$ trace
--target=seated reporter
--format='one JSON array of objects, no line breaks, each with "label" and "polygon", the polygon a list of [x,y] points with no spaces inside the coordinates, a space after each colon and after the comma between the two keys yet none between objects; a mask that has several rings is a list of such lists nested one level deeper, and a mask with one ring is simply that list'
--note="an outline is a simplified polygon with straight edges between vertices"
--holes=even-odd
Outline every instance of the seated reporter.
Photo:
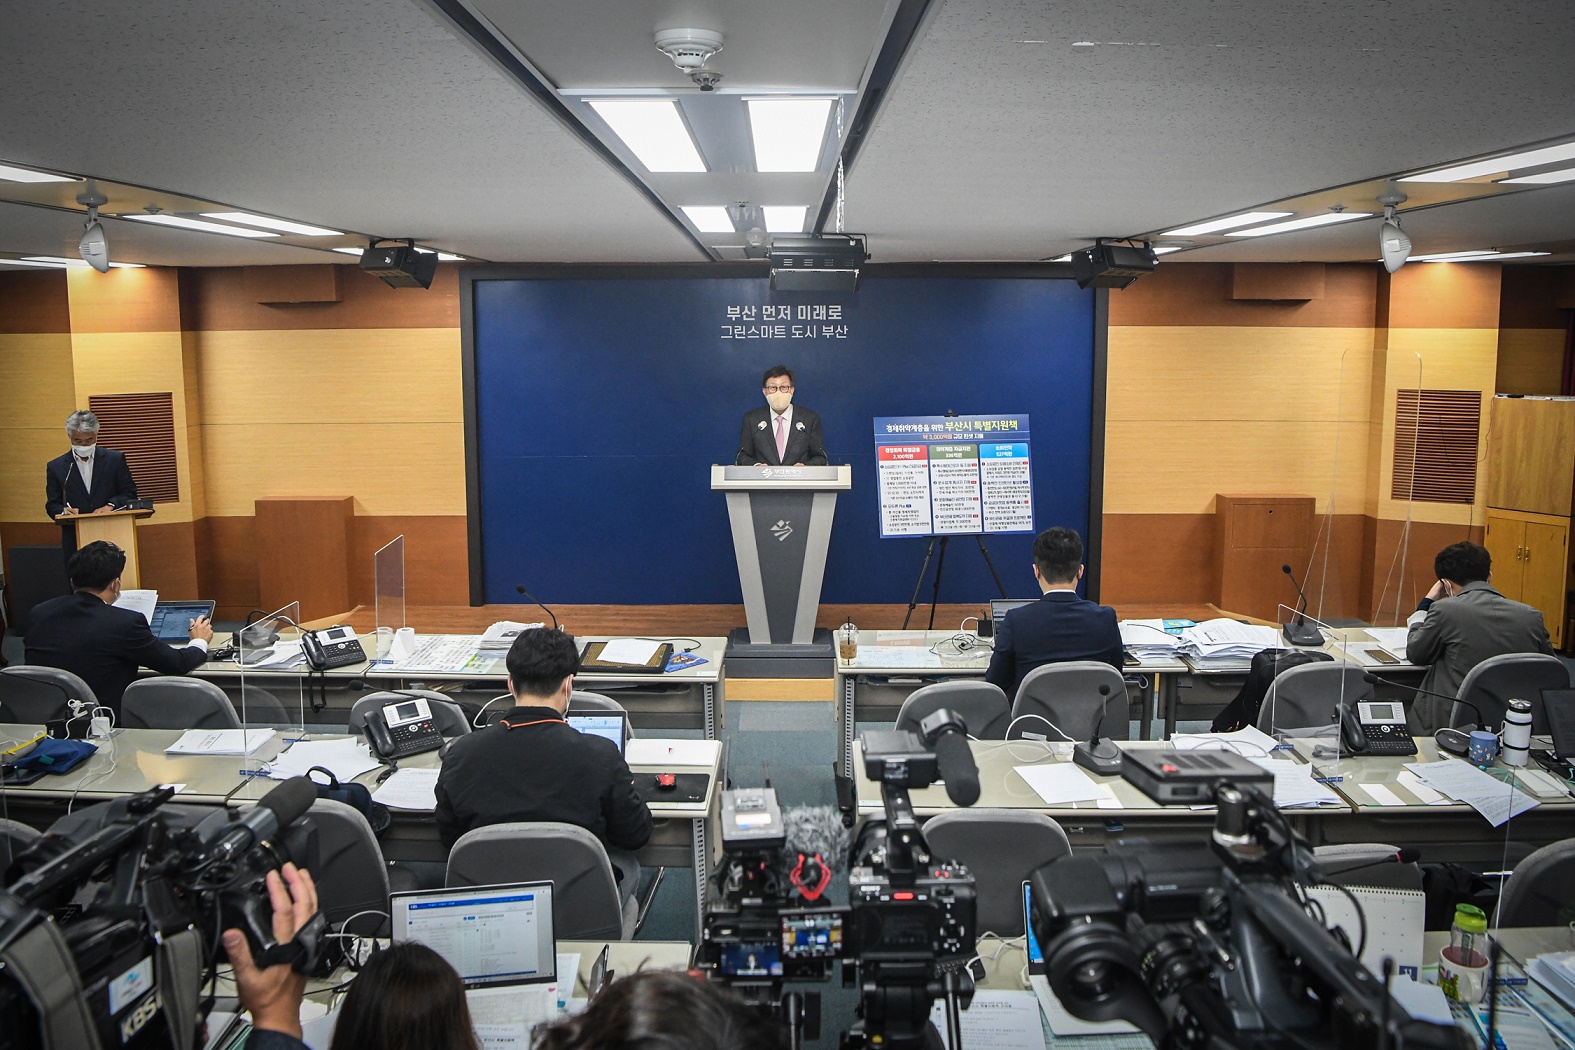
[{"label": "seated reporter", "polygon": [[25,632],[26,663],[63,669],[79,676],[92,690],[99,704],[113,710],[118,720],[122,694],[143,666],[165,675],[183,675],[204,663],[213,632],[210,620],[204,616],[189,622],[190,642],[180,649],[158,639],[141,613],[114,606],[122,591],[121,578],[127,561],[125,553],[113,543],[93,541],[75,552],[68,561],[66,569],[75,593],[38,604],[32,611]]},{"label": "seated reporter", "polygon": [[776,1050],[784,1045],[781,1026],[746,1004],[729,990],[678,971],[643,971],[615,980],[593,999],[582,1014],[560,1021],[547,1030],[535,1044],[535,1050]]},{"label": "seated reporter", "polygon": [[[516,705],[497,721],[481,730],[450,742],[436,785],[436,820],[444,846],[451,847],[465,832],[489,825],[514,822],[559,822],[577,825],[595,834],[609,850],[635,851],[645,845],[653,832],[650,810],[635,789],[629,768],[612,741],[573,730],[564,719],[580,659],[573,636],[558,630],[534,629],[521,632],[507,655],[508,686]],[[638,863],[630,856],[610,856],[624,898],[633,892],[631,872],[638,873]]]}]

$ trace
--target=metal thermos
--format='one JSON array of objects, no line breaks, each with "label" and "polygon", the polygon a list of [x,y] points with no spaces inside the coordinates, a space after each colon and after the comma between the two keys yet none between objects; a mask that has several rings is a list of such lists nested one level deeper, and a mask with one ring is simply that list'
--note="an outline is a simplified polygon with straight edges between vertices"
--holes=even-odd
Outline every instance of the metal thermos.
[{"label": "metal thermos", "polygon": [[1500,760],[1505,766],[1524,767],[1528,763],[1530,740],[1533,720],[1531,704],[1526,700],[1512,699],[1508,704],[1503,727]]}]

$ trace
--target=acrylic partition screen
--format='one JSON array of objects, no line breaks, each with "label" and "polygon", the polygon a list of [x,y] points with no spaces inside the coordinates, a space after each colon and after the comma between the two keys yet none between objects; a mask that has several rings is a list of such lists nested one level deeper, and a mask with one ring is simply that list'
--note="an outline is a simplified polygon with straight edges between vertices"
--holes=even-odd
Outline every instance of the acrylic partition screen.
[{"label": "acrylic partition screen", "polygon": [[[374,583],[375,623],[378,630],[389,627],[391,634],[406,626],[405,581],[405,537],[400,535],[374,553]],[[385,654],[379,650],[374,656],[380,657]]]},{"label": "acrylic partition screen", "polygon": [[[928,541],[922,537],[881,540],[872,423],[876,417],[992,411],[1033,417],[1035,443],[1032,482],[1037,526],[1064,525],[1088,533],[1095,295],[1069,281],[983,278],[866,278],[856,293],[773,293],[762,277],[733,279],[481,280],[474,281],[474,394],[483,576],[486,602],[517,603],[519,584],[546,603],[738,603],[741,598],[724,499],[709,488],[709,465],[734,463],[744,413],[765,406],[761,375],[777,363],[796,370],[795,427],[819,413],[830,463],[852,465],[853,489],[838,497],[822,596],[824,602],[904,602],[912,591]],[[983,601],[995,588],[973,540],[965,538],[947,559],[940,601]],[[991,536],[989,549],[1013,596],[1033,595],[1031,535]]]},{"label": "acrylic partition screen", "polygon": [[283,738],[304,736],[305,695],[302,668],[306,665],[302,651],[299,604],[291,603],[281,609],[256,619],[238,633],[238,652],[240,683],[240,702],[238,714],[247,733],[248,754],[242,768],[260,768],[261,756],[270,757],[278,748],[267,746],[257,749],[252,731],[275,730]]}]

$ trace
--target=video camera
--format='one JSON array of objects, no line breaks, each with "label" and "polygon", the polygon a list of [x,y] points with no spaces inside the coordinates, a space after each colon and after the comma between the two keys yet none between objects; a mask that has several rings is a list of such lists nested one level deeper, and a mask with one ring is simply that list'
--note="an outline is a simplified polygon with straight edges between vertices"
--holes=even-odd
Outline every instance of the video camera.
[{"label": "video camera", "polygon": [[1322,878],[1312,854],[1260,788],[1225,781],[1213,788],[1218,817],[1208,846],[1182,846],[1134,841],[1108,845],[1102,857],[1065,856],[1036,871],[1031,878],[1033,932],[1044,950],[1049,986],[1072,1015],[1091,1021],[1123,1019],[1138,1027],[1162,1050],[1200,1050],[1204,1047],[1381,1050],[1388,1047],[1458,1050],[1467,1044],[1456,1028],[1414,1020],[1390,994],[1385,982],[1360,963],[1342,934],[1326,929],[1318,905],[1304,890]]},{"label": "video camera", "polygon": [[64,819],[15,858],[0,895],[0,1049],[125,1047],[134,1050],[187,1050],[204,1045],[200,1034],[213,1000],[198,998],[222,957],[220,932],[231,927],[245,931],[258,967],[288,963],[300,973],[312,971],[320,961],[328,923],[320,912],[289,942],[277,942],[265,876],[291,859],[307,869],[316,864],[316,829],[300,821],[317,795],[308,777],[281,782],[255,805],[238,811],[192,806],[163,808],[175,789],[161,787],[89,808]]},{"label": "video camera", "polygon": [[775,794],[770,788],[744,789],[723,794],[722,839],[726,860],[717,903],[707,910],[700,962],[749,1001],[770,1009],[787,1025],[792,1046],[818,1035],[818,995],[782,991],[783,982],[814,982],[829,979],[833,960],[842,959],[844,984],[860,990],[859,1020],[840,1040],[843,1047],[877,1046],[894,1050],[941,1046],[929,1017],[936,998],[946,998],[952,1047],[961,1046],[958,1012],[971,1002],[973,988],[965,965],[975,952],[975,881],[964,866],[930,856],[907,792],[931,785],[943,776],[953,800],[965,806],[978,799],[978,779],[961,717],[939,710],[922,724],[925,736],[906,731],[868,732],[860,735],[866,773],[882,790],[885,818],[867,820],[850,852],[849,907],[803,907],[802,894],[787,894],[774,876],[785,840]]}]

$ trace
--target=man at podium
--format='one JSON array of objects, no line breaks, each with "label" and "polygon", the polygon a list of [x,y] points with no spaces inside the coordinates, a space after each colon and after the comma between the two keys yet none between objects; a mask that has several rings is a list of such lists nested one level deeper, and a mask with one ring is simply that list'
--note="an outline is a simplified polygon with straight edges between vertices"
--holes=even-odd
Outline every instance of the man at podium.
[{"label": "man at podium", "polygon": [[808,408],[793,405],[794,373],[783,364],[768,369],[763,378],[763,392],[768,406],[748,411],[743,419],[736,465],[768,465],[823,466],[828,464],[820,416]]},{"label": "man at podium", "polygon": [[[96,446],[100,425],[94,412],[78,410],[69,415],[65,427],[72,447],[67,453],[52,460],[46,466],[46,510],[52,520],[63,514],[75,515],[109,512],[112,503],[122,503],[137,497],[137,489],[124,454]],[[63,548],[68,556],[77,549],[76,528],[74,522],[62,521]]]}]

